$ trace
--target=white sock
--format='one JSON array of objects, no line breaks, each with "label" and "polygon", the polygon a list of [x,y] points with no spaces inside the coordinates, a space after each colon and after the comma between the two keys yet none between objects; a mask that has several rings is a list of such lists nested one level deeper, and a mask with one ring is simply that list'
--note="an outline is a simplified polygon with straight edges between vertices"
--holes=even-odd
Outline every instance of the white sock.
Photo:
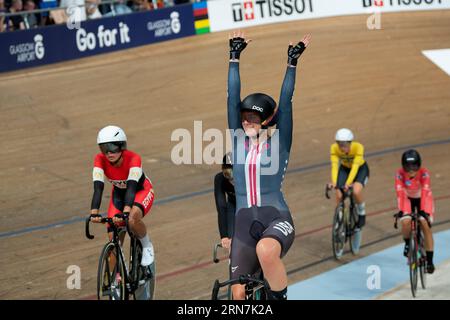
[{"label": "white sock", "polygon": [[143,248],[147,248],[152,247],[152,245],[147,234],[144,237],[139,239],[143,247]]},{"label": "white sock", "polygon": [[364,202],[362,203],[357,205],[358,213],[361,216],[365,216],[366,212],[365,211],[365,204]]}]

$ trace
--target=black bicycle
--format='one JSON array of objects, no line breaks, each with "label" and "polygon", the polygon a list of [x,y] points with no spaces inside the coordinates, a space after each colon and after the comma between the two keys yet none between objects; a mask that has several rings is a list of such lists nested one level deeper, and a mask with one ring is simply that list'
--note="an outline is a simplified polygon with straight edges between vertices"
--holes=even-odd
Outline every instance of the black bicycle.
[{"label": "black bicycle", "polygon": [[232,285],[237,284],[245,285],[245,300],[268,300],[270,287],[268,283],[264,278],[260,276],[263,272],[259,272],[252,276],[247,276],[241,275],[238,279],[223,281],[225,282],[219,282],[219,280],[216,280],[213,287],[211,300],[218,300],[218,295],[220,288],[227,286],[231,287]]},{"label": "black bicycle", "polygon": [[[105,245],[101,253],[98,266],[97,283],[97,298],[100,300],[104,299],[115,300],[128,300],[131,294],[135,300],[150,300],[154,299],[155,282],[155,263],[147,267],[140,266],[140,262],[142,257],[142,246],[140,242],[130,231],[128,225],[128,215],[121,214],[115,216],[122,218],[125,223],[126,228],[119,227],[114,223],[112,218],[105,218],[100,215],[93,215],[87,218],[85,226],[86,237],[91,240],[95,237],[90,234],[89,227],[91,221],[91,217],[101,217],[101,223],[109,223],[113,232],[112,240]],[[120,238],[123,232],[127,232],[130,237],[130,249],[129,264],[127,265],[122,248],[120,244]]]},{"label": "black bicycle", "polygon": [[[245,284],[245,300],[267,300],[270,287],[268,283],[264,278],[262,270],[260,270],[251,276],[241,276],[237,279],[233,280],[229,280],[221,283],[217,279],[214,283],[211,300],[219,300],[218,296],[220,288],[228,286],[227,292],[227,296],[228,300],[232,300],[232,295],[231,286],[235,284]],[[218,248],[223,248],[221,244],[217,243],[214,247],[213,256],[213,262],[217,263],[221,260],[217,258]],[[229,273],[231,277],[231,269],[229,269]],[[230,264],[228,268],[231,268]]]},{"label": "black bicycle", "polygon": [[[359,253],[361,241],[361,231],[358,227],[358,219],[359,219],[353,195],[353,188],[350,187],[346,192],[343,188],[339,188],[343,196],[335,211],[333,218],[332,231],[332,245],[334,258],[338,260],[343,256],[345,244],[348,240],[352,254],[355,255]],[[329,193],[331,190],[327,184],[325,194],[326,198],[330,199]]]},{"label": "black bicycle", "polygon": [[[416,297],[418,280],[418,275],[420,275],[421,285],[423,289],[426,289],[426,282],[427,264],[426,253],[424,245],[425,242],[423,233],[419,219],[424,216],[429,226],[431,226],[427,215],[425,214],[417,213],[415,209],[411,214],[411,227],[409,247],[408,258],[407,256],[409,268],[411,292],[413,297]],[[402,217],[402,213],[398,213],[394,215],[395,219],[394,228],[396,229],[398,228],[397,223],[398,219]]]},{"label": "black bicycle", "polygon": [[[220,248],[224,249],[221,243],[216,243],[218,244],[215,244],[213,252],[213,262],[217,264],[218,262],[219,264],[220,260],[218,257],[218,249]],[[227,299],[230,300],[232,299],[231,288],[231,286],[229,286],[227,290]],[[231,268],[229,258],[228,260],[228,264],[229,276],[231,276]]]}]

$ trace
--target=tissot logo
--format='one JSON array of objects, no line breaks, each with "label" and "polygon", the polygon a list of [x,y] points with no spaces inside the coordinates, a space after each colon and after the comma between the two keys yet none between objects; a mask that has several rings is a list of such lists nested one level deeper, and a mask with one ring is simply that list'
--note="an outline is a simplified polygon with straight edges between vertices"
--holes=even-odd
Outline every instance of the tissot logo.
[{"label": "tissot logo", "polygon": [[283,15],[288,16],[296,14],[301,14],[305,12],[313,12],[313,0],[241,0],[241,1],[232,3],[231,6],[234,22],[249,21],[259,18],[263,19],[266,18],[281,16]]},{"label": "tissot logo", "polygon": [[244,3],[244,15],[246,20],[253,20],[254,18],[254,7],[252,2],[251,1],[247,1],[245,2]]},{"label": "tissot logo", "polygon": [[365,8],[374,7],[383,8],[381,7],[408,6],[431,5],[436,4],[442,4],[442,0],[362,0],[363,6]]},{"label": "tissot logo", "polygon": [[253,20],[255,16],[254,13],[254,5],[252,1],[243,1],[245,2],[234,3],[232,4],[233,18],[235,22],[244,20],[244,18],[247,22],[249,20]]},{"label": "tissot logo", "polygon": [[384,5],[384,0],[363,0],[363,7],[373,7],[371,6],[378,7],[383,7]]}]

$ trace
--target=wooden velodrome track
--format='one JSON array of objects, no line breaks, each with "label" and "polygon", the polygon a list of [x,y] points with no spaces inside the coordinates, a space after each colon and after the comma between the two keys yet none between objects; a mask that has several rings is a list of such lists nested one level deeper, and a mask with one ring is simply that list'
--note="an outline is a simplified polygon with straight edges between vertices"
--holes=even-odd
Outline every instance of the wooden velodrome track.
[{"label": "wooden velodrome track", "polygon": [[[207,299],[215,278],[226,279],[226,262],[211,264],[212,246],[218,239],[215,208],[212,191],[213,176],[219,169],[218,165],[191,165],[175,166],[171,161],[171,132],[179,127],[193,130],[193,120],[203,120],[203,128],[226,128],[227,32],[189,38],[0,76],[1,161],[0,182],[0,232],[18,231],[29,227],[42,226],[87,216],[92,190],[91,173],[98,129],[108,124],[117,124],[124,128],[129,138],[129,148],[142,154],[145,171],[153,181],[158,202],[145,220],[156,249],[158,278],[156,295],[160,299]],[[450,228],[450,77],[422,55],[421,50],[450,47],[450,11],[383,14],[382,30],[370,31],[366,28],[367,15],[303,21],[257,27],[246,30],[253,41],[243,55],[241,66],[242,96],[255,91],[261,91],[278,97],[285,69],[286,49],[289,40],[297,40],[307,33],[312,33],[313,39],[300,64],[294,101],[294,141],[284,189],[296,226],[297,238],[285,260],[291,283],[313,276],[353,259],[350,255],[338,263],[331,258],[330,227],[333,203],[324,199],[324,185],[329,179],[328,152],[336,129],[343,126],[352,128],[368,153],[385,152],[368,158],[371,174],[367,195],[368,224],[364,232],[363,256],[401,242],[392,226],[395,203],[393,178],[404,146],[441,141],[445,142],[419,147],[426,165],[431,171],[437,210],[435,231]],[[103,225],[95,227],[96,240],[90,241],[84,237],[84,224],[79,221],[59,226],[0,238],[0,299],[70,299],[91,298],[95,295],[97,260],[106,237]],[[71,264],[81,267],[81,290],[68,290],[66,270]],[[110,187],[106,186],[102,209],[106,208]]]}]

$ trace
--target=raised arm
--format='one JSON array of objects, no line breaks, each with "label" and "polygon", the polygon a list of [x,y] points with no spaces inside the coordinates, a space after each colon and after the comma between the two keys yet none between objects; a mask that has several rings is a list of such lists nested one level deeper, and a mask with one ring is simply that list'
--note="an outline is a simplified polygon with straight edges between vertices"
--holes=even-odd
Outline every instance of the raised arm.
[{"label": "raised arm", "polygon": [[228,81],[227,103],[228,113],[228,125],[230,129],[238,129],[241,125],[240,121],[239,106],[241,101],[240,96],[241,85],[240,82],[239,65],[239,61],[234,62],[230,60],[229,64]]},{"label": "raised arm", "polygon": [[292,142],[292,129],[293,125],[292,114],[292,99],[295,87],[297,60],[309,44],[311,36],[307,35],[294,47],[291,42],[288,48],[288,64],[281,90],[278,112],[278,126],[280,137],[280,151],[290,151]]},{"label": "raised arm", "polygon": [[230,57],[228,79],[227,105],[228,111],[228,125],[230,129],[237,129],[241,127],[240,115],[239,110],[241,100],[240,95],[241,87],[239,69],[239,64],[240,54],[251,40],[246,40],[243,33],[239,32],[234,32],[233,36],[229,35]]},{"label": "raised arm", "polygon": [[295,85],[296,67],[288,66],[286,72],[282,87],[281,89],[279,106],[278,111],[278,126],[280,137],[280,151],[290,151],[292,142],[292,128],[293,124],[292,115],[292,99]]}]

